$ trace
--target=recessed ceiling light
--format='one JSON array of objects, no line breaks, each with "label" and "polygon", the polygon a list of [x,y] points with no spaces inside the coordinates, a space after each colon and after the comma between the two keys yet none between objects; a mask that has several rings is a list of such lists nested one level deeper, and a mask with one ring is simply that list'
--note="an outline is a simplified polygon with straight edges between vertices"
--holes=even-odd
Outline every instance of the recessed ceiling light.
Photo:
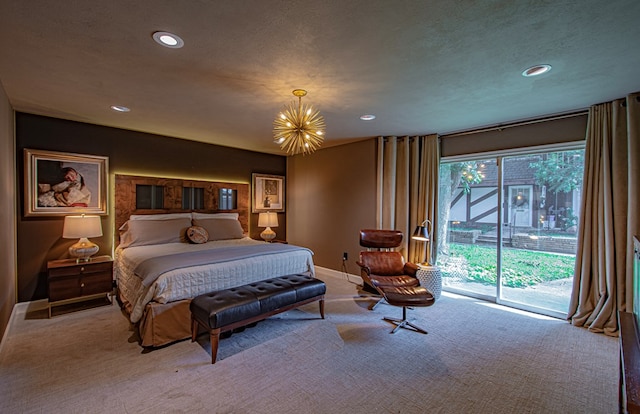
[{"label": "recessed ceiling light", "polygon": [[180,48],[184,46],[184,41],[178,36],[174,34],[168,32],[158,31],[159,32],[154,32],[152,36],[155,41],[159,44],[165,47],[172,48]]},{"label": "recessed ceiling light", "polygon": [[522,72],[522,76],[527,77],[531,77],[540,75],[546,73],[550,71],[552,67],[548,64],[539,64],[541,65],[536,65],[531,67],[527,69]]},{"label": "recessed ceiling light", "polygon": [[370,121],[375,119],[377,117],[374,115],[370,114],[366,114],[361,116],[360,115],[360,119],[364,121]]},{"label": "recessed ceiling light", "polygon": [[130,108],[123,106],[116,105],[112,105],[111,108],[113,110],[117,112],[130,112]]}]

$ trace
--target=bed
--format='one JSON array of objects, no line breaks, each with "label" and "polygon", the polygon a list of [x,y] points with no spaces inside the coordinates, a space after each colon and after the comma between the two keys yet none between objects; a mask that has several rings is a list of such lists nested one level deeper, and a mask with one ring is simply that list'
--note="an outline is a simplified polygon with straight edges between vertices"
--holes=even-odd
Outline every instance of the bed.
[{"label": "bed", "polygon": [[[163,209],[156,214],[146,211],[142,214],[123,215],[122,210],[129,212],[135,211],[117,202],[116,222],[119,242],[114,255],[114,273],[118,288],[118,299],[138,334],[140,344],[145,347],[157,347],[190,337],[190,318],[189,303],[195,296],[216,290],[225,289],[275,277],[291,274],[305,274],[314,276],[313,253],[304,247],[278,243],[267,243],[249,238],[242,212],[179,212]],[[118,194],[118,181],[131,184],[135,177],[116,176],[116,193]],[[244,210],[245,206],[240,205],[237,210]]]}]

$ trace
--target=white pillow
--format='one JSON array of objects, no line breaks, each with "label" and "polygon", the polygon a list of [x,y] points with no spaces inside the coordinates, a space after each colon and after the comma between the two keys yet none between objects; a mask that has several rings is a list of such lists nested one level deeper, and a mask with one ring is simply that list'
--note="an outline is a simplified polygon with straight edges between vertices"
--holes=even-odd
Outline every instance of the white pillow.
[{"label": "white pillow", "polygon": [[204,213],[192,212],[191,215],[193,219],[229,219],[238,220],[239,214],[240,213]]},{"label": "white pillow", "polygon": [[186,242],[186,231],[191,225],[191,220],[188,218],[181,218],[173,220],[130,220],[127,224],[127,228],[121,235],[120,246],[122,248],[135,246],[182,242]]},{"label": "white pillow", "polygon": [[208,240],[213,241],[218,240],[239,239],[244,237],[242,226],[238,220],[203,219],[194,220],[194,225],[204,228],[208,234]]}]

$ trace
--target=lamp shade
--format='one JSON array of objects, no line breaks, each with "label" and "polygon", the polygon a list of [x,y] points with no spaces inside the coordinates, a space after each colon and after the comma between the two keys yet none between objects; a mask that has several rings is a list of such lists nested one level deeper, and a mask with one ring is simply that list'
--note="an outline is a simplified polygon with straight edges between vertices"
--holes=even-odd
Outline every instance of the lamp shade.
[{"label": "lamp shade", "polygon": [[64,225],[62,237],[71,239],[80,238],[99,237],[103,235],[101,224],[101,220],[99,216],[89,216],[83,215],[81,216],[66,216],[64,220]]},{"label": "lamp shade", "polygon": [[417,226],[412,236],[412,239],[420,241],[424,241],[426,242],[430,240],[430,236],[426,226],[419,225],[421,226]]},{"label": "lamp shade", "polygon": [[62,238],[79,238],[78,242],[69,247],[69,254],[76,258],[77,263],[90,261],[91,256],[98,252],[99,246],[89,241],[88,237],[97,237],[102,236],[101,220],[99,216],[89,216],[84,215],[80,216],[65,216]]},{"label": "lamp shade", "polygon": [[276,227],[278,226],[278,222],[277,213],[273,212],[266,212],[264,213],[259,213],[258,222],[258,227]]}]

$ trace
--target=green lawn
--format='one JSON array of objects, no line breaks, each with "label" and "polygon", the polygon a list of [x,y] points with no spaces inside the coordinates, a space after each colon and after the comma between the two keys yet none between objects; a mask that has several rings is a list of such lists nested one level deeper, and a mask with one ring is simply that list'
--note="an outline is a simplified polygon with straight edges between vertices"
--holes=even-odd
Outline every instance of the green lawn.
[{"label": "green lawn", "polygon": [[[502,272],[503,286],[519,288],[535,285],[542,282],[568,278],[573,276],[575,260],[574,256],[543,252],[503,248],[502,253],[503,268]],[[495,247],[467,244],[449,243],[450,257],[454,258],[460,257],[465,259],[458,265],[466,278],[472,281],[495,286],[497,275],[496,252]],[[439,263],[443,268],[443,272],[446,278],[448,266],[446,262],[440,263],[443,258],[439,258]]]}]

